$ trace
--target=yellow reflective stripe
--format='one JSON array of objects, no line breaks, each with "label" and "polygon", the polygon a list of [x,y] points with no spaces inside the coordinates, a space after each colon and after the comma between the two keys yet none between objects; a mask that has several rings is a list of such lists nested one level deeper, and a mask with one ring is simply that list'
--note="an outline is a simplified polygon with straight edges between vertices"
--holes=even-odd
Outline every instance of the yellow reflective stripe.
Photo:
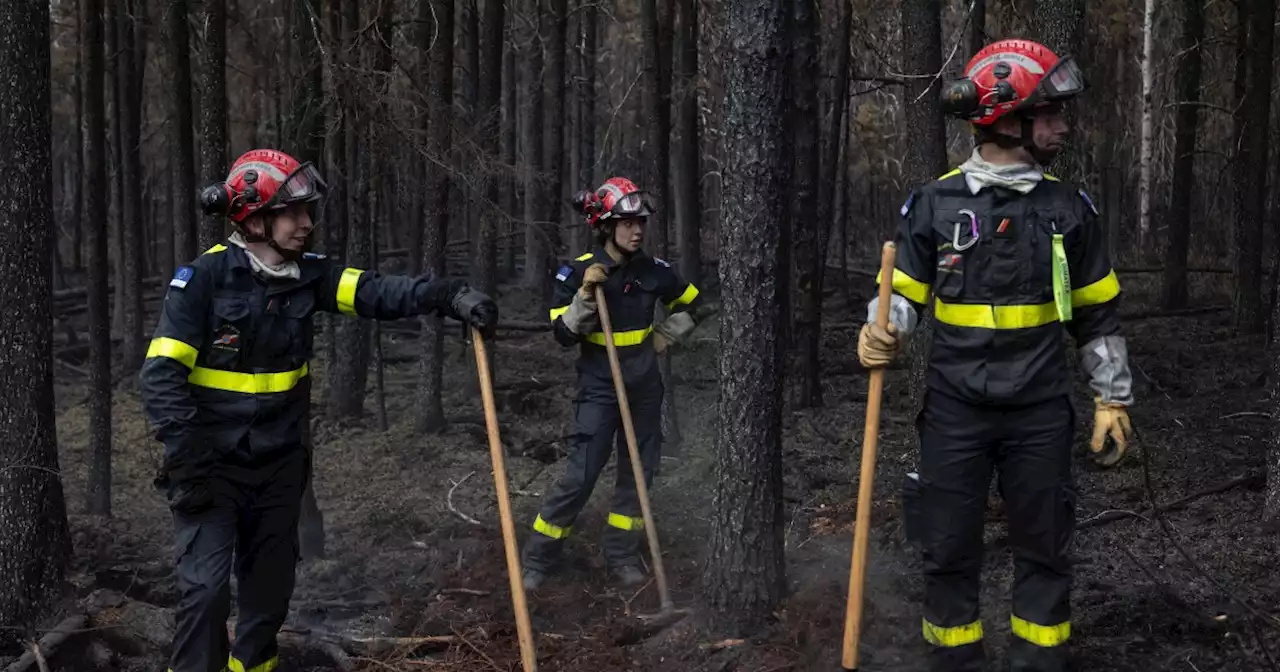
[{"label": "yellow reflective stripe", "polygon": [[[614,345],[619,347],[640,345],[653,331],[653,327],[648,327],[644,329],[618,332],[613,332],[614,340],[613,338]],[[603,346],[607,345],[604,332],[594,332],[589,334],[584,338],[591,343]]]},{"label": "yellow reflective stripe", "polygon": [[[926,302],[930,289],[930,285],[913,278],[896,267],[893,274],[893,289],[901,295],[916,303],[922,304]],[[877,271],[876,280],[877,287],[880,283],[882,278],[882,273]]]},{"label": "yellow reflective stripe", "polygon": [[178,361],[189,369],[194,368],[198,353],[198,349],[180,340],[164,337],[152,338],[145,358],[166,357]]},{"label": "yellow reflective stripe", "polygon": [[1023,305],[951,304],[935,299],[935,316],[940,322],[954,326],[993,329],[1018,329],[1035,327],[1057,322],[1058,317],[1055,303]]},{"label": "yellow reflective stripe", "polygon": [[291,371],[272,373],[244,373],[199,367],[194,368],[188,378],[188,382],[196,386],[233,392],[252,394],[277,393],[292,390],[301,379],[308,375],[308,365],[304,364],[299,368]]},{"label": "yellow reflective stripe", "polygon": [[568,526],[564,527],[553,525],[544,520],[539,513],[532,528],[537,532],[554,539],[562,539],[568,536],[572,530],[572,526]]},{"label": "yellow reflective stripe", "polygon": [[1120,289],[1117,275],[1113,269],[1104,278],[1080,288],[1073,289],[1071,293],[1071,302],[1073,307],[1079,307],[1095,305],[1107,302],[1119,295]]},{"label": "yellow reflective stripe", "polygon": [[644,521],[642,517],[633,517],[611,512],[608,516],[607,523],[611,526],[619,529],[631,531],[644,529]]},{"label": "yellow reflective stripe", "polygon": [[937,178],[939,180],[943,180],[960,174],[961,170],[958,168],[951,170]]},{"label": "yellow reflective stripe", "polygon": [[210,254],[222,252],[228,249],[224,244],[216,244],[202,254]]},{"label": "yellow reflective stripe", "polygon": [[1047,173],[1043,173],[1043,177],[1047,180],[1057,182],[1061,180],[1059,178],[1053,175]]},{"label": "yellow reflective stripe", "polygon": [[1032,623],[1016,616],[1011,616],[1011,621],[1013,634],[1035,645],[1042,647],[1053,647],[1064,643],[1070,638],[1070,621],[1048,626]]},{"label": "yellow reflective stripe", "polygon": [[551,308],[549,312],[550,320],[553,321],[557,318],[566,313],[570,306],[566,305],[561,307]]},{"label": "yellow reflective stripe", "polygon": [[674,300],[666,304],[668,310],[672,310],[676,305],[687,305],[693,302],[699,294],[698,288],[690,283],[682,294]]},{"label": "yellow reflective stripe", "polygon": [[591,251],[580,256],[575,259],[577,261],[585,261],[592,258],[593,254]]},{"label": "yellow reflective stripe", "polygon": [[355,297],[359,277],[363,274],[363,270],[349,267],[344,269],[336,291],[336,301],[338,310],[342,313],[355,316],[356,312],[354,305]]},{"label": "yellow reflective stripe", "polygon": [[245,666],[245,664],[233,656],[229,658],[228,665],[230,672],[271,672],[277,668],[279,664],[279,660],[278,656],[274,656],[266,661],[250,668]]},{"label": "yellow reflective stripe", "polygon": [[944,627],[935,625],[923,620],[923,635],[926,641],[935,646],[952,648],[975,643],[981,641],[983,637],[983,629],[981,621],[976,621],[965,625],[953,627]]}]

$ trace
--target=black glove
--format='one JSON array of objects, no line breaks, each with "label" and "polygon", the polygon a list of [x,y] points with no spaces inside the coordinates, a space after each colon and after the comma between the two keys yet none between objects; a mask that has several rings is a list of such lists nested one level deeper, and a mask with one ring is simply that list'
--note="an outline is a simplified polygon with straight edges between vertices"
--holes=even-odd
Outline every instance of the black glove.
[{"label": "black glove", "polygon": [[499,313],[497,305],[489,296],[462,284],[454,293],[449,303],[454,318],[474,326],[486,339],[494,337],[499,319]]},{"label": "black glove", "polygon": [[199,463],[186,458],[184,453],[172,453],[166,450],[166,456],[152,484],[165,494],[172,510],[188,513],[197,513],[210,507],[213,501],[209,475],[211,465]]}]

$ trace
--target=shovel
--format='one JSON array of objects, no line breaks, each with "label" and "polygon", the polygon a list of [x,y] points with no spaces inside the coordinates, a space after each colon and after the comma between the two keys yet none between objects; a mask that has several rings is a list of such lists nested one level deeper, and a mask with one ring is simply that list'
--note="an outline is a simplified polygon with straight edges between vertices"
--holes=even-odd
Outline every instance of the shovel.
[{"label": "shovel", "polygon": [[[862,628],[863,600],[872,498],[884,372],[883,368],[871,369],[865,421],[855,528],[855,534],[846,609],[843,643],[842,670],[856,672],[858,668],[858,645]],[[882,329],[888,324],[896,248],[893,242],[886,242],[883,247],[880,273],[879,298],[876,322]]]},{"label": "shovel", "polygon": [[527,607],[511,509],[504,463],[504,453],[499,434],[491,375],[488,366],[488,359],[483,338],[479,331],[473,328],[472,334],[487,429],[509,577],[524,672],[537,672],[537,664],[530,619]]},{"label": "shovel", "polygon": [[669,593],[658,539],[652,513],[625,386],[622,377],[621,368],[613,338],[613,331],[603,289],[599,285],[594,290],[600,323],[605,336],[606,346],[632,468],[639,498],[661,606],[660,611],[654,614],[637,614],[637,618],[648,623],[659,623],[678,618],[689,611],[682,609],[676,609]]}]

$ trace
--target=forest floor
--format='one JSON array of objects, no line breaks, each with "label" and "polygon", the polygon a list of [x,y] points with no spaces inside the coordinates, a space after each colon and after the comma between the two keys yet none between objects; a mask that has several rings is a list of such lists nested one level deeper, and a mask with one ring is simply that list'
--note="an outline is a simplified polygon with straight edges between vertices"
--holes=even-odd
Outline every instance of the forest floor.
[{"label": "forest floor", "polygon": [[[1276,535],[1260,525],[1264,447],[1270,412],[1261,389],[1260,338],[1234,338],[1226,310],[1190,316],[1126,321],[1138,403],[1131,413],[1140,441],[1118,468],[1104,471],[1089,464],[1086,446],[1092,418],[1090,397],[1080,375],[1075,396],[1078,426],[1074,456],[1081,523],[1112,509],[1141,513],[1077,531],[1072,648],[1080,671],[1275,670],[1264,648],[1274,628],[1248,612],[1273,612],[1280,599]],[[667,451],[651,495],[674,600],[692,615],[662,631],[647,629],[630,614],[657,609],[655,586],[622,593],[607,582],[598,543],[614,475],[608,467],[568,546],[566,568],[529,597],[541,670],[751,672],[838,669],[868,378],[854,352],[864,297],[854,293],[852,308],[836,295],[825,304],[823,350],[824,408],[784,413],[787,572],[789,591],[771,627],[740,643],[707,626],[698,592],[712,505],[717,396],[716,332],[713,318],[673,357],[682,443]],[[442,435],[421,436],[412,431],[417,342],[396,330],[384,334],[389,432],[376,431],[373,411],[360,426],[337,427],[317,419],[315,488],[327,532],[327,557],[300,565],[287,631],[380,635],[447,635],[453,639],[357,664],[360,670],[520,670],[498,515],[471,349],[451,334],[447,346],[445,411],[455,420]],[[149,485],[159,452],[145,425],[136,393],[120,392],[115,401],[114,518],[103,520],[83,516],[88,424],[83,380],[58,368],[58,437],[75,547],[73,573],[82,595],[104,587],[165,608],[173,603],[172,526],[165,502]],[[922,589],[918,551],[902,539],[900,485],[915,463],[914,430],[905,387],[906,371],[889,372],[875,493],[861,669],[884,672],[925,669],[919,619]],[[574,392],[573,351],[560,348],[547,333],[506,332],[494,343],[497,398],[519,540],[524,541],[542,498],[562,471]],[[1007,642],[1011,563],[1004,522],[998,507],[989,512],[982,594],[990,657],[998,662]],[[1177,545],[1148,513],[1141,454],[1148,450],[1155,494],[1162,503],[1244,476],[1258,476],[1242,486],[1197,499],[1166,515]],[[155,671],[166,667],[163,647],[110,657],[105,669]],[[535,301],[513,289],[502,294],[504,318],[541,320]],[[1151,303],[1154,276],[1125,276],[1127,312]],[[327,670],[322,659],[285,648],[285,669]],[[1193,285],[1193,305],[1221,304],[1224,296],[1209,286]],[[1179,555],[1180,543],[1212,580]],[[1246,608],[1221,591],[1219,583],[1249,604]]]}]

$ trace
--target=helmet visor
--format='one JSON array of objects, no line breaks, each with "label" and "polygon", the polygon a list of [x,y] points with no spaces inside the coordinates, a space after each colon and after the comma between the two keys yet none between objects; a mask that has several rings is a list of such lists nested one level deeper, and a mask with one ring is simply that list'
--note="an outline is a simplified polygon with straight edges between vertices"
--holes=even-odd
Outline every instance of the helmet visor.
[{"label": "helmet visor", "polygon": [[319,201],[327,192],[327,185],[315,167],[310,161],[301,165],[285,179],[271,199],[270,207],[282,207],[294,203]]},{"label": "helmet visor", "polygon": [[1069,56],[1062,59],[1047,73],[1038,86],[1040,96],[1043,100],[1050,101],[1060,100],[1074,96],[1085,90],[1086,83],[1083,73],[1075,59]]},{"label": "helmet visor", "polygon": [[629,218],[646,217],[657,211],[653,198],[647,191],[636,191],[625,195],[618,199],[609,212],[611,217],[622,218]]}]

